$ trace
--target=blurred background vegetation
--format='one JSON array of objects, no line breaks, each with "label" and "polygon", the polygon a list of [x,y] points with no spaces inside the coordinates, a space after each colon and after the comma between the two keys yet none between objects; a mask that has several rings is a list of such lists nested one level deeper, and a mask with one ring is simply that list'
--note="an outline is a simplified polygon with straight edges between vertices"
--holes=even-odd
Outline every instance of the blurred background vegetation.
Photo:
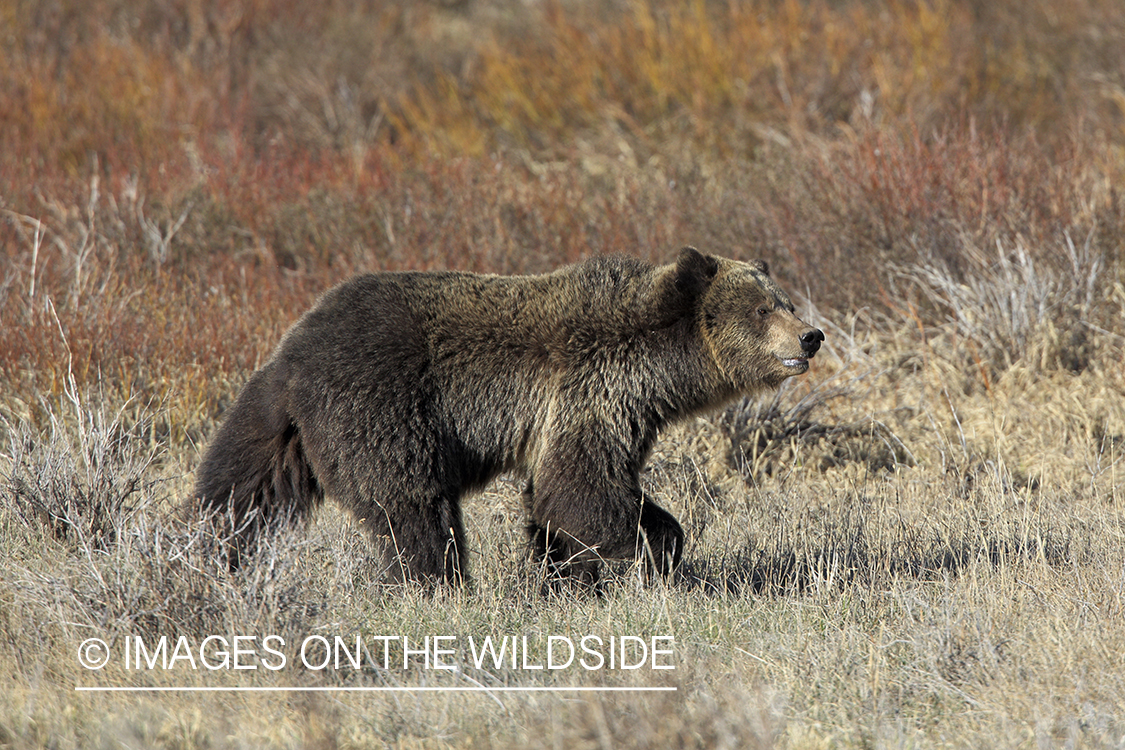
[{"label": "blurred background vegetation", "polygon": [[783,283],[825,308],[903,308],[937,321],[946,311],[931,296],[911,297],[901,280],[904,267],[939,267],[956,285],[1022,246],[1039,269],[1070,273],[1067,243],[1101,259],[1103,273],[1084,313],[1104,328],[1120,313],[1125,205],[1125,16],[1116,0],[810,0],[681,3],[662,0],[487,0],[390,2],[270,0],[5,0],[0,6],[0,251],[4,268],[0,284],[0,381],[26,403],[38,392],[59,393],[64,328],[76,377],[165,393],[198,407],[216,379],[251,368],[319,289],[358,269],[451,267],[504,272],[537,272],[593,254],[623,252],[662,261],[683,243],[738,257],[766,257]]}]

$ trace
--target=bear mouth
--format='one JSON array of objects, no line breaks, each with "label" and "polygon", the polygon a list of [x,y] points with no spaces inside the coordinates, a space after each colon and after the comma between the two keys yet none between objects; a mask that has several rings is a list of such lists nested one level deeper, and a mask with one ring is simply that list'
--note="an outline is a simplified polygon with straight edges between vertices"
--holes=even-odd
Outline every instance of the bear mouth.
[{"label": "bear mouth", "polygon": [[786,368],[793,368],[804,369],[808,367],[808,359],[804,357],[787,358],[777,357]]}]

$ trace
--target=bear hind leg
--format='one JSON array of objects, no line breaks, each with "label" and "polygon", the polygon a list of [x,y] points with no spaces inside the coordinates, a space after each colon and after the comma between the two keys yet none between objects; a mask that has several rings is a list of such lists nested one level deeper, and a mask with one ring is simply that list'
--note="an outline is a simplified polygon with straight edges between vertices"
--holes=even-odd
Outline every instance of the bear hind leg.
[{"label": "bear hind leg", "polygon": [[300,434],[295,425],[289,423],[277,434],[260,434],[256,424],[228,418],[214,443],[210,446],[200,467],[194,495],[199,509],[222,538],[223,554],[231,570],[239,569],[246,558],[256,551],[263,536],[282,527],[303,523],[323,498],[324,494],[306,454]]},{"label": "bear hind leg", "polygon": [[395,583],[418,582],[426,585],[445,584],[460,586],[467,582],[467,550],[459,500],[444,495],[426,502],[413,503],[403,498],[394,509],[375,504],[361,512],[353,507],[353,512],[382,546],[385,573],[388,580]]},{"label": "bear hind leg", "polygon": [[646,571],[650,577],[654,575],[667,576],[679,565],[682,557],[685,536],[682,528],[673,515],[646,497],[642,501],[639,523],[641,533],[638,540],[638,555],[642,560]]}]

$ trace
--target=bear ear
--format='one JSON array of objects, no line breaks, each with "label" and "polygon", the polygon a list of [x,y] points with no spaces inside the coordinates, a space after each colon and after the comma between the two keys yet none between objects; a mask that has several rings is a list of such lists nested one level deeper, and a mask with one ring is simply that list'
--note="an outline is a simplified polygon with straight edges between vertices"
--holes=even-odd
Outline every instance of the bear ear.
[{"label": "bear ear", "polygon": [[675,274],[677,288],[685,292],[700,290],[708,285],[718,272],[718,260],[712,256],[702,254],[693,247],[687,246],[681,250],[677,259]]},{"label": "bear ear", "polygon": [[657,306],[664,311],[661,316],[670,315],[674,318],[694,309],[699,299],[705,292],[717,274],[719,265],[718,260],[714,257],[702,254],[692,247],[686,247],[681,250],[674,266],[665,273],[659,285]]},{"label": "bear ear", "polygon": [[749,264],[758,271],[764,275],[769,276],[769,268],[767,262],[760,259],[749,261]]}]

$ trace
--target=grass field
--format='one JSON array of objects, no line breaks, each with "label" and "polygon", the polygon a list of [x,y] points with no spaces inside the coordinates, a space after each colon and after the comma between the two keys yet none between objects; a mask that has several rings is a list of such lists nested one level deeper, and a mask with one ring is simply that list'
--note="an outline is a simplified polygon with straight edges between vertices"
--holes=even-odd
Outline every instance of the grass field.
[{"label": "grass field", "polygon": [[[419,0],[400,2],[3,0],[0,4],[0,668],[0,747],[732,747],[1125,747],[1125,54],[1125,19],[1116,0],[599,1]],[[520,485],[505,477],[466,504],[472,587],[433,594],[379,584],[373,548],[330,503],[307,530],[278,537],[235,574],[220,565],[216,538],[181,513],[202,448],[241,385],[322,290],[358,271],[413,268],[535,273],[598,254],[623,253],[665,263],[684,244],[731,257],[762,258],[827,340],[806,377],[665,433],[644,476],[646,490],[681,519],[689,538],[682,568],[665,584],[648,585],[627,565],[612,570],[603,596],[545,595],[525,553]],[[110,662],[96,671],[82,666],[90,637],[106,643]],[[504,659],[481,658],[484,637],[506,647]],[[207,690],[91,693],[75,687]]]}]

